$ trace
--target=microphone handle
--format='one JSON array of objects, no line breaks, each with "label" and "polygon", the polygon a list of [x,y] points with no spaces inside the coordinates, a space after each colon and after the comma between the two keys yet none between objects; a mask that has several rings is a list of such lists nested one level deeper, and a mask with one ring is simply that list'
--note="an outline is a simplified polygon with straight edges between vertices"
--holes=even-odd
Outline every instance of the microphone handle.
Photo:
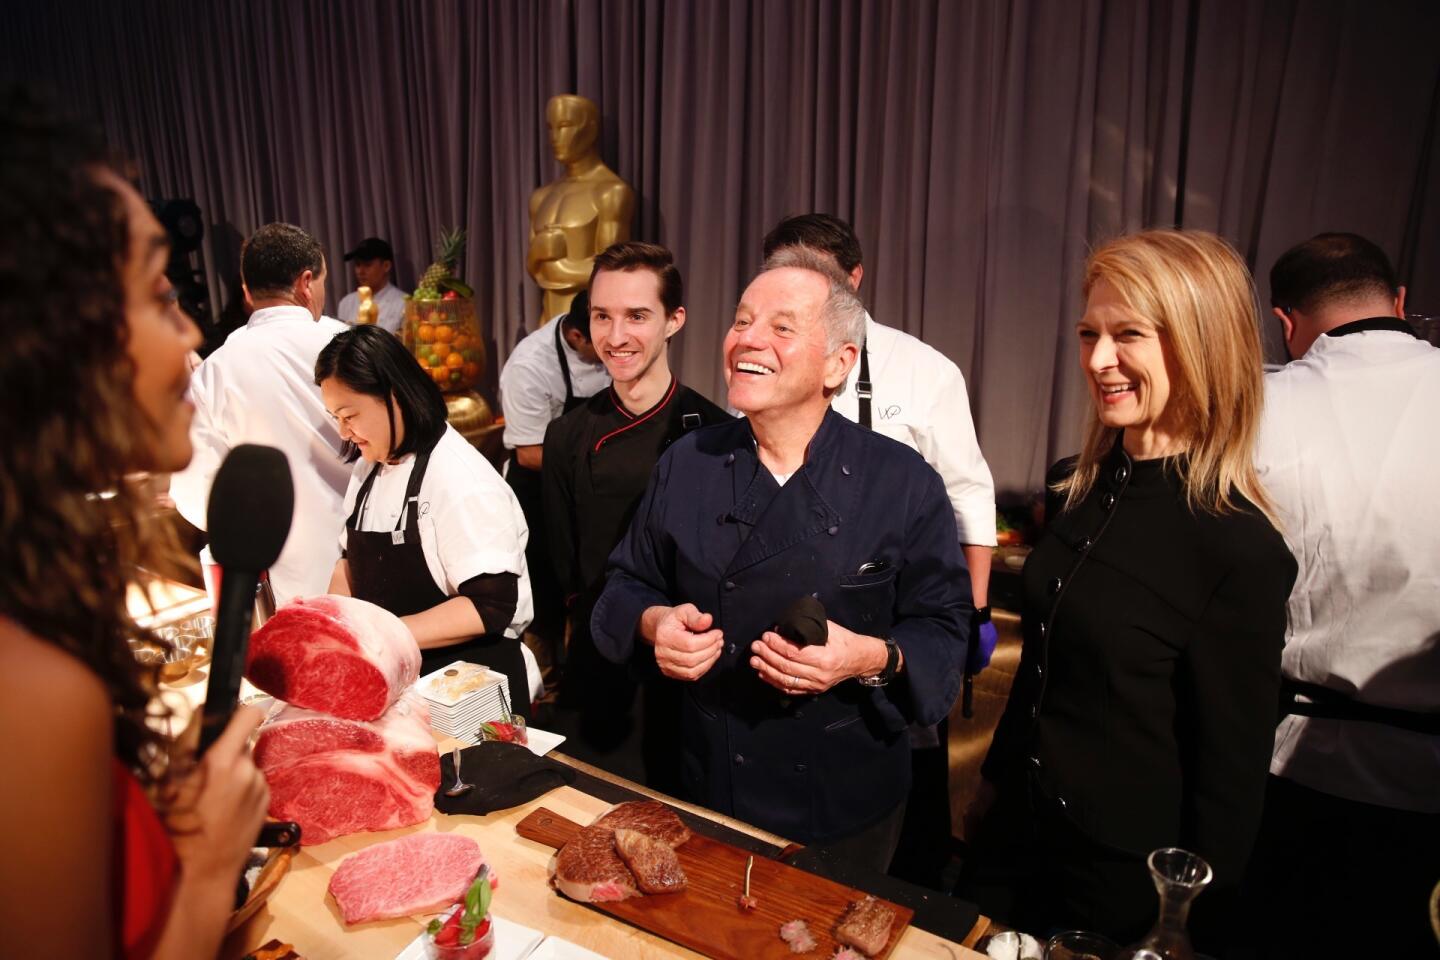
[{"label": "microphone handle", "polygon": [[213,647],[197,755],[202,755],[224,730],[237,704],[254,614],[254,602],[259,573],[236,571],[222,567]]}]

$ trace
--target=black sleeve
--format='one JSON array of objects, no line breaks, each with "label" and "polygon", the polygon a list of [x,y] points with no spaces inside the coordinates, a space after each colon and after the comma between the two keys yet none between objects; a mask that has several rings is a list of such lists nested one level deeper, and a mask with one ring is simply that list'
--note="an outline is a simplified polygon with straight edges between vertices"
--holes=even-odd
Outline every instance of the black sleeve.
[{"label": "black sleeve", "polygon": [[512,623],[518,602],[518,576],[510,573],[480,574],[460,584],[457,593],[469,599],[480,616],[487,634],[500,634]]},{"label": "black sleeve", "polygon": [[1287,619],[1287,600],[1296,575],[1296,563],[1273,530],[1248,536],[1261,522],[1238,517],[1230,524],[1232,541],[1245,546],[1236,552],[1243,557],[1219,585],[1201,617],[1200,627],[1183,652],[1179,674],[1182,715],[1182,764],[1186,787],[1181,841],[1206,858],[1215,871],[1216,889],[1235,886],[1242,875],[1259,827],[1274,740],[1276,703],[1279,695],[1281,659]]}]

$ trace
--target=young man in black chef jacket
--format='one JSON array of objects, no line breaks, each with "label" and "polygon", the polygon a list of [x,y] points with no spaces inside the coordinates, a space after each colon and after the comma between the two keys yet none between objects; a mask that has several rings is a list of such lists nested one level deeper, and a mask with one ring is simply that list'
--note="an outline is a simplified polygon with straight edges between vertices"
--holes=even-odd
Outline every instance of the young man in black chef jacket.
[{"label": "young man in black chef jacket", "polygon": [[[542,482],[550,552],[570,612],[571,634],[566,674],[562,683],[560,727],[579,721],[570,741],[575,755],[620,774],[643,778],[650,786],[673,792],[679,749],[679,694],[676,685],[659,674],[648,651],[620,666],[597,655],[589,630],[591,611],[603,587],[606,558],[626,532],[658,458],[673,441],[695,428],[731,419],[720,407],[676,381],[668,364],[668,342],[685,324],[682,278],[669,249],[653,244],[634,241],[613,245],[597,256],[590,280],[590,332],[593,345],[612,379],[612,386],[549,425],[543,447]],[[633,714],[636,692],[642,690],[641,743],[636,743]]]}]

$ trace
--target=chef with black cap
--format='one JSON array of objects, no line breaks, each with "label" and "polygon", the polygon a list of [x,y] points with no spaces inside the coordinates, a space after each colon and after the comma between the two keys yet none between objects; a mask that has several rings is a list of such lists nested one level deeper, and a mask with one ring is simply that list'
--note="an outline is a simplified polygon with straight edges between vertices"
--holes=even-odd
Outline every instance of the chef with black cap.
[{"label": "chef with black cap", "polygon": [[[391,282],[394,258],[392,248],[386,240],[376,237],[366,237],[353,249],[344,254],[344,260],[352,263],[357,286],[368,286],[378,310],[377,325],[396,335],[401,332],[407,295]],[[359,304],[359,292],[351,292],[340,301],[337,311],[338,318],[348,324],[356,324]]]}]

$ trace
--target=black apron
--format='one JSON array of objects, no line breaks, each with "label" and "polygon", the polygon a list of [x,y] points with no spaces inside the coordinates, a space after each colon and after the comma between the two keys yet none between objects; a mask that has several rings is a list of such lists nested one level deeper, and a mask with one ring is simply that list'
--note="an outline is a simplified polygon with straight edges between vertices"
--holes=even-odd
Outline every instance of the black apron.
[{"label": "black apron", "polygon": [[[401,617],[417,614],[451,598],[435,584],[424,556],[418,524],[418,495],[428,464],[430,450],[417,453],[405,494],[401,515],[392,531],[367,532],[357,529],[380,464],[375,465],[358,492],[355,508],[346,523],[346,557],[352,596],[376,604]],[[525,664],[518,640],[503,636],[503,628],[447,646],[421,650],[421,676],[459,660],[480,663],[507,676],[512,711],[529,719],[529,698]]]},{"label": "black apron", "polygon": [[[515,494],[530,532],[526,550],[526,558],[532,589],[534,618],[528,630],[550,645],[552,659],[557,663],[564,659],[564,597],[548,552],[548,535],[544,518],[542,476],[541,471],[522,467],[513,451],[504,478]],[[565,396],[562,415],[585,403],[588,398],[575,396],[563,340],[562,320],[554,320],[556,357],[565,387]]]}]

